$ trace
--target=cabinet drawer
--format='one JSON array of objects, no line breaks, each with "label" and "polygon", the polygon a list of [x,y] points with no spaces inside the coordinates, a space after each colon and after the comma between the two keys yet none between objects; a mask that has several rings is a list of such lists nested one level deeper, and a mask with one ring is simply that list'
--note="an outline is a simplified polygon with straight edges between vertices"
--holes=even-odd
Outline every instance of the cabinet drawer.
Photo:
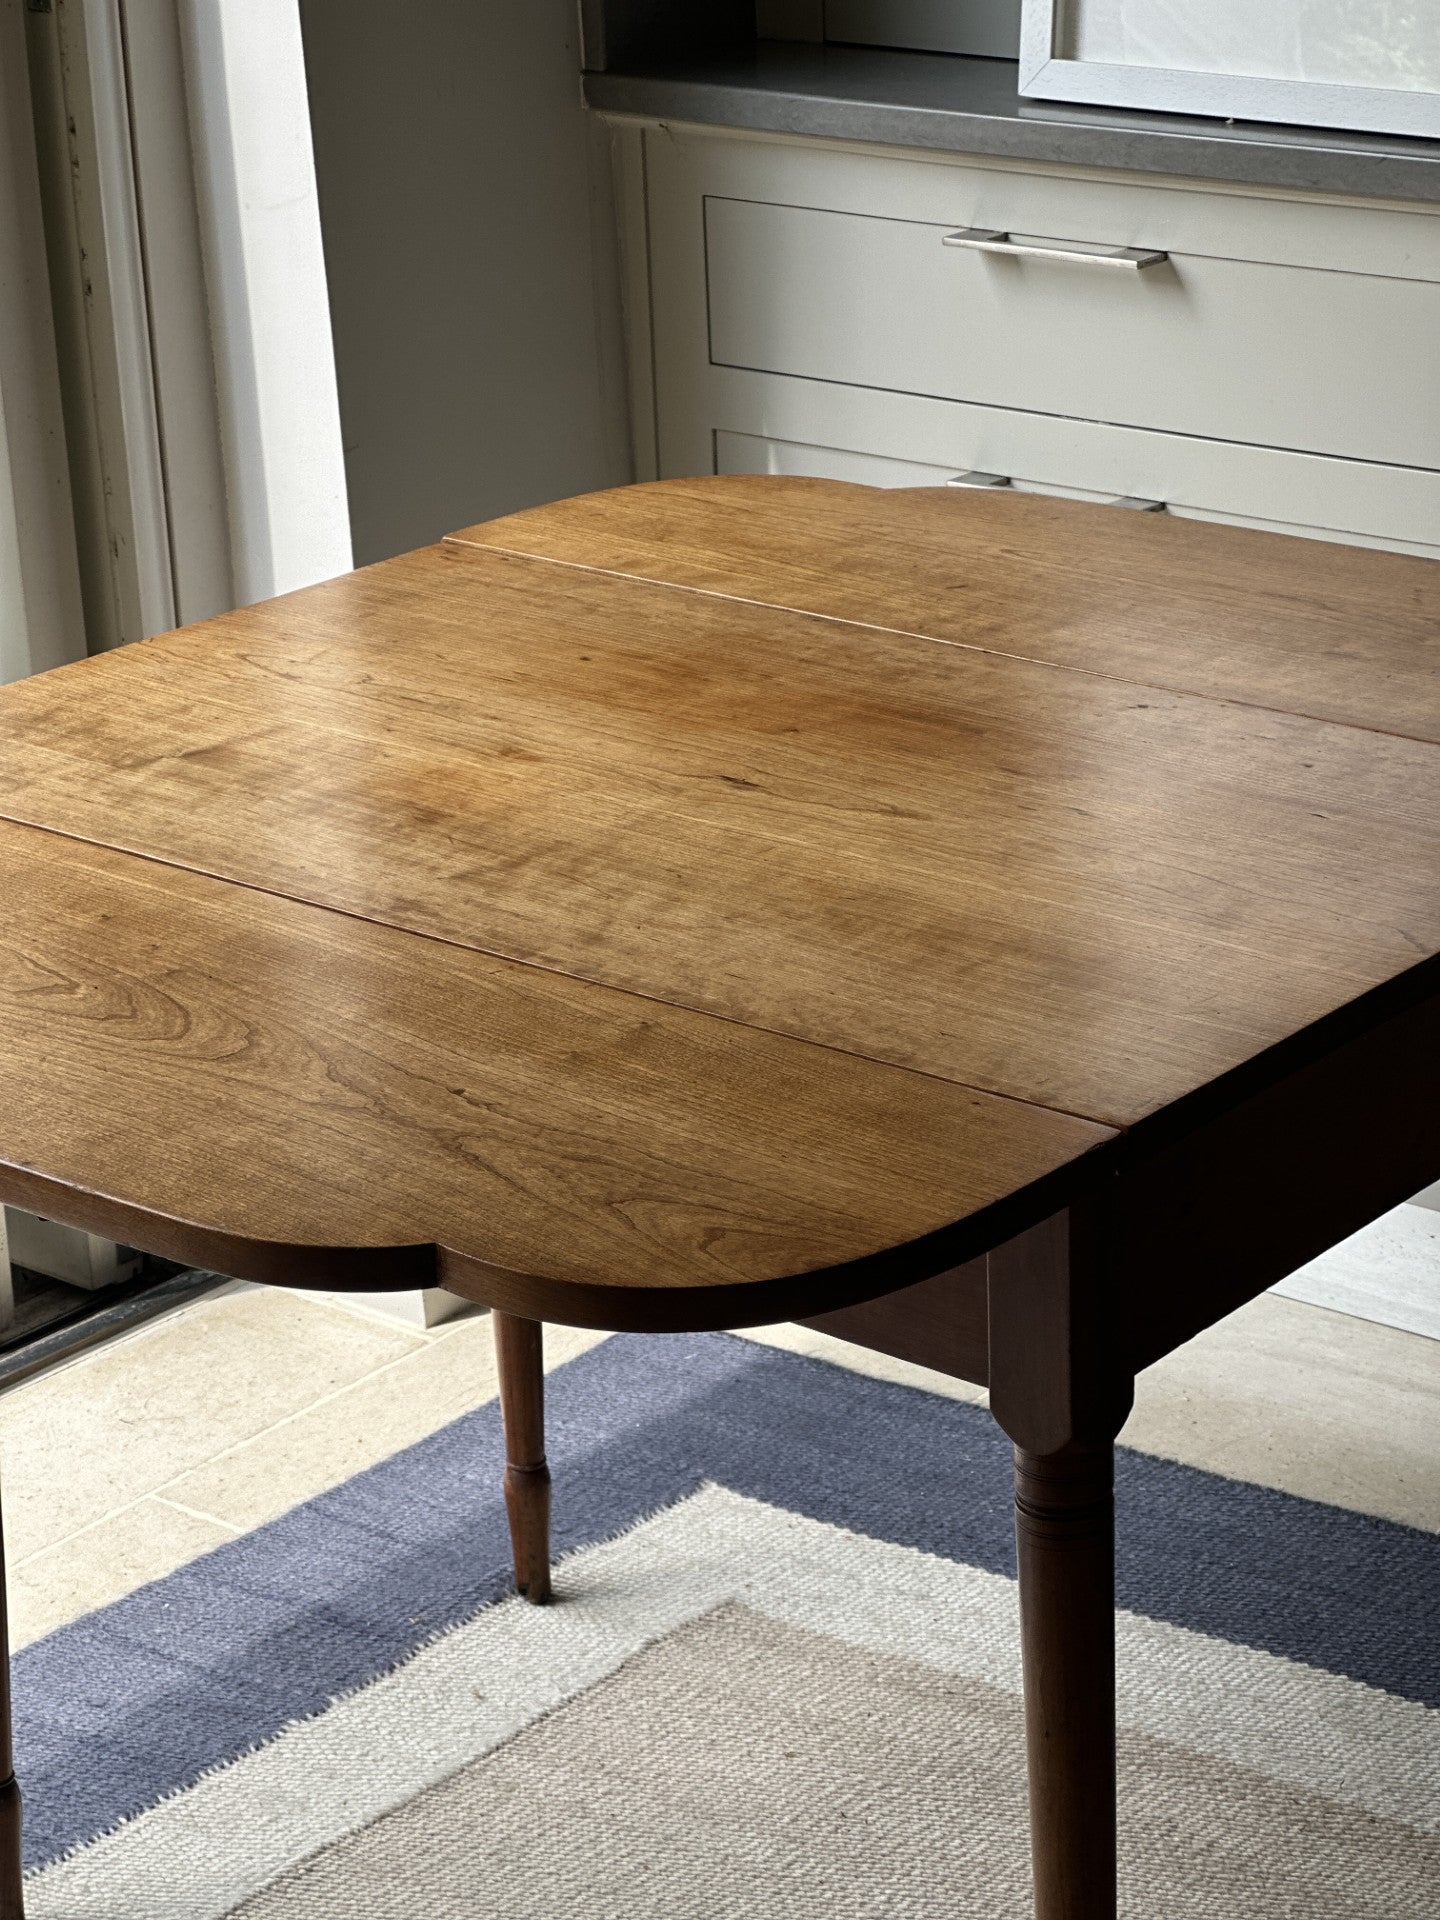
[{"label": "cabinet drawer", "polygon": [[[942,223],[710,193],[704,196],[704,237],[711,364],[1173,433],[1420,468],[1440,466],[1440,288],[1435,281],[1168,249],[1165,231],[1128,231],[1114,188],[1070,197],[1067,231],[1038,233],[1028,228],[1027,175],[990,175],[981,208],[973,179],[956,170],[953,216]],[[1060,260],[981,253],[942,245],[947,230],[975,226],[1002,229],[1021,239],[1065,247],[1142,245],[1169,253],[1164,263],[1134,271],[1084,258]]]},{"label": "cabinet drawer", "polygon": [[814,475],[884,486],[937,485],[968,469],[1006,477],[1017,489],[1099,501],[1139,497],[1157,500],[1179,514],[1437,556],[1440,552],[1440,473],[1214,441],[713,367],[695,405],[686,439],[670,437],[665,472],[772,472]]}]

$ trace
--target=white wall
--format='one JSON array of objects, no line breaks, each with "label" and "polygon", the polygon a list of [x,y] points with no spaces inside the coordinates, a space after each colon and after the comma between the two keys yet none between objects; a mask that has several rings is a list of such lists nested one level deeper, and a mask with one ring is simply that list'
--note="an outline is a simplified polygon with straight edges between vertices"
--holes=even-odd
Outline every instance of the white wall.
[{"label": "white wall", "polygon": [[300,0],[356,559],[362,563],[433,540],[448,530],[524,506],[630,478],[607,138],[580,102],[577,6],[569,0]]}]

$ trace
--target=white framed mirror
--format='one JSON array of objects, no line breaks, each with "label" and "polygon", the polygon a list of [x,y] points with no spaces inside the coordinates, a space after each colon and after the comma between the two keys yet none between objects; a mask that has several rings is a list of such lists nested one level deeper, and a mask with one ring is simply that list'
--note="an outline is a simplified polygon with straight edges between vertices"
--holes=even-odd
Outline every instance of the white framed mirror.
[{"label": "white framed mirror", "polygon": [[1022,95],[1034,98],[1440,138],[1440,0],[1167,0],[1024,0],[1019,84]]}]

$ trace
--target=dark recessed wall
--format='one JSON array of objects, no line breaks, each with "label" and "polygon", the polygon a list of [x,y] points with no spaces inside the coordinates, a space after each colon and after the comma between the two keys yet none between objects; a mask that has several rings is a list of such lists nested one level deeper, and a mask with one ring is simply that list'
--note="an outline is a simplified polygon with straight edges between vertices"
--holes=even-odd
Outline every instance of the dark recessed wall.
[{"label": "dark recessed wall", "polygon": [[591,71],[642,63],[665,54],[749,42],[755,38],[755,0],[580,0],[584,29],[584,63]]}]

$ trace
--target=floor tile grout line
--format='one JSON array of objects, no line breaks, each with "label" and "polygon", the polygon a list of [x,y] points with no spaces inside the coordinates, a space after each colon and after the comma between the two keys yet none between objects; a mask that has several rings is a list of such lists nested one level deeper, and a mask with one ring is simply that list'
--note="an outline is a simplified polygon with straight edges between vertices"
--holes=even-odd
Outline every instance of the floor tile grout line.
[{"label": "floor tile grout line", "polygon": [[153,1490],[148,1491],[105,1511],[66,1534],[10,1561],[10,1571],[16,1573],[50,1553],[76,1542],[103,1525],[133,1512],[152,1498]]},{"label": "floor tile grout line", "polygon": [[[448,1321],[434,1327],[416,1325],[378,1307],[370,1307],[366,1303],[376,1296],[360,1291],[348,1292],[340,1288],[311,1290],[298,1288],[292,1290],[303,1294],[319,1307],[337,1312],[366,1325],[387,1328],[412,1338],[417,1344],[417,1350],[430,1345],[446,1335],[453,1323]],[[396,1289],[407,1293],[415,1289]]]},{"label": "floor tile grout line", "polygon": [[350,1381],[294,1409],[255,1432],[230,1443],[204,1459],[172,1476],[153,1491],[159,1495],[208,1467],[234,1456],[247,1446],[273,1435],[286,1427],[412,1361],[438,1343],[426,1342],[421,1346],[396,1356]]},{"label": "floor tile grout line", "polygon": [[[38,1557],[78,1539],[108,1521],[119,1518],[153,1498],[181,1511],[198,1512],[169,1497],[167,1490],[207,1466],[276,1431],[314,1409],[327,1404],[428,1349],[433,1343],[427,1341],[391,1358],[344,1385],[307,1402],[252,1433],[226,1445],[131,1498],[124,1500],[88,1521],[27,1554],[9,1561],[15,1571]],[[227,1527],[233,1524],[208,1514],[197,1514]],[[106,1351],[102,1346],[93,1357],[98,1358]],[[266,1291],[287,1292],[292,1290],[277,1288]]]},{"label": "floor tile grout line", "polygon": [[[247,1447],[274,1434],[322,1408],[342,1399],[417,1358],[419,1353],[431,1350],[451,1334],[452,1329],[435,1329],[435,1336],[422,1347],[397,1356],[353,1381],[294,1410],[251,1435],[234,1442],[167,1481],[155,1490],[158,1495],[204,1469],[237,1454]],[[498,1378],[492,1390],[471,1403],[471,1411],[498,1398]],[[546,1360],[546,1372],[563,1363]],[[454,1323],[454,1331],[466,1324],[464,1320]]]},{"label": "floor tile grout line", "polygon": [[[91,1345],[60,1357],[34,1374],[0,1386],[0,1408],[18,1396],[28,1405],[32,1395],[41,1394],[50,1383],[108,1359],[155,1336],[160,1338],[213,1303],[247,1292],[262,1291],[306,1297],[304,1289],[226,1277],[223,1285],[137,1325],[126,1327]],[[358,1316],[348,1313],[341,1299],[320,1298],[318,1294],[309,1296],[316,1307],[345,1314],[348,1319],[360,1318],[363,1324],[417,1337],[418,1344],[410,1352],[422,1350],[430,1341],[450,1331],[449,1326],[420,1333],[399,1320],[382,1315]]]},{"label": "floor tile grout line", "polygon": [[[274,1434],[322,1408],[348,1396],[437,1346],[468,1322],[458,1319],[452,1326],[433,1330],[433,1336],[420,1347],[396,1356],[350,1382],[296,1408],[252,1434],[235,1441],[163,1482],[153,1491],[157,1497],[169,1498],[165,1491],[207,1467],[234,1456],[247,1447]],[[498,1397],[498,1381],[493,1390],[471,1404],[475,1407],[486,1404]],[[546,1362],[546,1371],[558,1363]]]},{"label": "floor tile grout line", "polygon": [[[347,1324],[378,1328],[408,1339],[414,1343],[406,1352],[423,1351],[440,1331],[419,1328],[381,1310],[369,1310],[348,1304],[349,1300],[362,1301],[370,1296],[358,1291],[348,1295],[342,1290],[309,1289],[276,1286],[273,1290],[291,1293],[306,1299],[307,1303],[322,1312],[339,1314]],[[265,1286],[265,1281],[250,1284]]]},{"label": "floor tile grout line", "polygon": [[121,1328],[99,1341],[58,1356],[33,1373],[0,1384],[0,1409],[14,1401],[29,1404],[32,1394],[39,1393],[51,1382],[69,1376],[118,1352],[133,1347],[190,1319],[200,1309],[219,1299],[233,1297],[237,1291],[265,1284],[226,1277],[223,1284],[133,1325]]},{"label": "floor tile grout line", "polygon": [[[233,1521],[219,1514],[178,1501],[158,1490],[151,1490],[118,1507],[110,1509],[92,1521],[55,1541],[51,1542],[18,1560],[12,1562],[11,1572],[16,1575],[24,1568],[94,1532],[108,1522],[148,1505],[166,1508],[207,1525],[213,1525],[229,1538],[241,1538],[264,1525],[269,1518],[278,1517],[266,1515],[266,1519],[244,1523]],[[273,1424],[250,1438],[258,1439],[284,1425],[294,1418],[334,1399],[342,1397],[351,1390],[413,1358],[414,1353],[399,1356],[344,1388],[322,1397],[320,1401],[312,1402],[284,1420]],[[130,1592],[154,1579],[162,1579],[210,1550],[203,1546],[185,1554],[177,1563],[166,1558],[157,1570],[146,1572],[126,1585],[124,1593]],[[317,1497],[353,1476],[347,1471],[338,1482],[328,1475],[310,1492],[291,1502],[281,1511],[288,1511],[292,1506],[303,1504],[307,1500]],[[41,1637],[71,1619],[84,1616],[67,1614],[66,1619],[46,1626],[37,1637]],[[216,1460],[248,1443],[242,1441],[210,1458]],[[399,1447],[391,1447],[381,1457],[382,1461],[413,1442],[406,1441]],[[496,1394],[492,1393],[474,1404],[482,1405],[495,1398]],[[437,1431],[438,1426],[427,1426],[426,1433]],[[442,1418],[437,1425],[444,1426],[450,1422]],[[565,1364],[560,1360],[555,1360],[554,1365]],[[354,1471],[365,1471],[362,1466]],[[95,1611],[87,1607],[84,1612]],[[28,1637],[24,1644],[31,1644]]]},{"label": "floor tile grout line", "polygon": [[242,1526],[219,1515],[188,1506],[157,1493],[153,1493],[146,1497],[158,1504],[197,1520],[216,1526],[233,1537],[238,1537],[251,1529]]},{"label": "floor tile grout line", "polygon": [[[146,1490],[110,1508],[66,1533],[9,1562],[14,1573],[49,1553],[75,1542],[101,1526],[136,1510],[150,1500],[240,1534],[253,1530],[174,1499],[169,1491],[191,1476],[298,1421],[302,1417],[336,1401],[417,1357],[450,1335],[436,1330],[437,1338],[398,1355],[344,1385],[303,1404],[251,1434],[230,1443]],[[498,1387],[472,1402],[476,1408],[497,1398]],[[320,1493],[333,1483],[328,1481],[314,1491]],[[466,1322],[455,1322],[455,1331]]]}]

